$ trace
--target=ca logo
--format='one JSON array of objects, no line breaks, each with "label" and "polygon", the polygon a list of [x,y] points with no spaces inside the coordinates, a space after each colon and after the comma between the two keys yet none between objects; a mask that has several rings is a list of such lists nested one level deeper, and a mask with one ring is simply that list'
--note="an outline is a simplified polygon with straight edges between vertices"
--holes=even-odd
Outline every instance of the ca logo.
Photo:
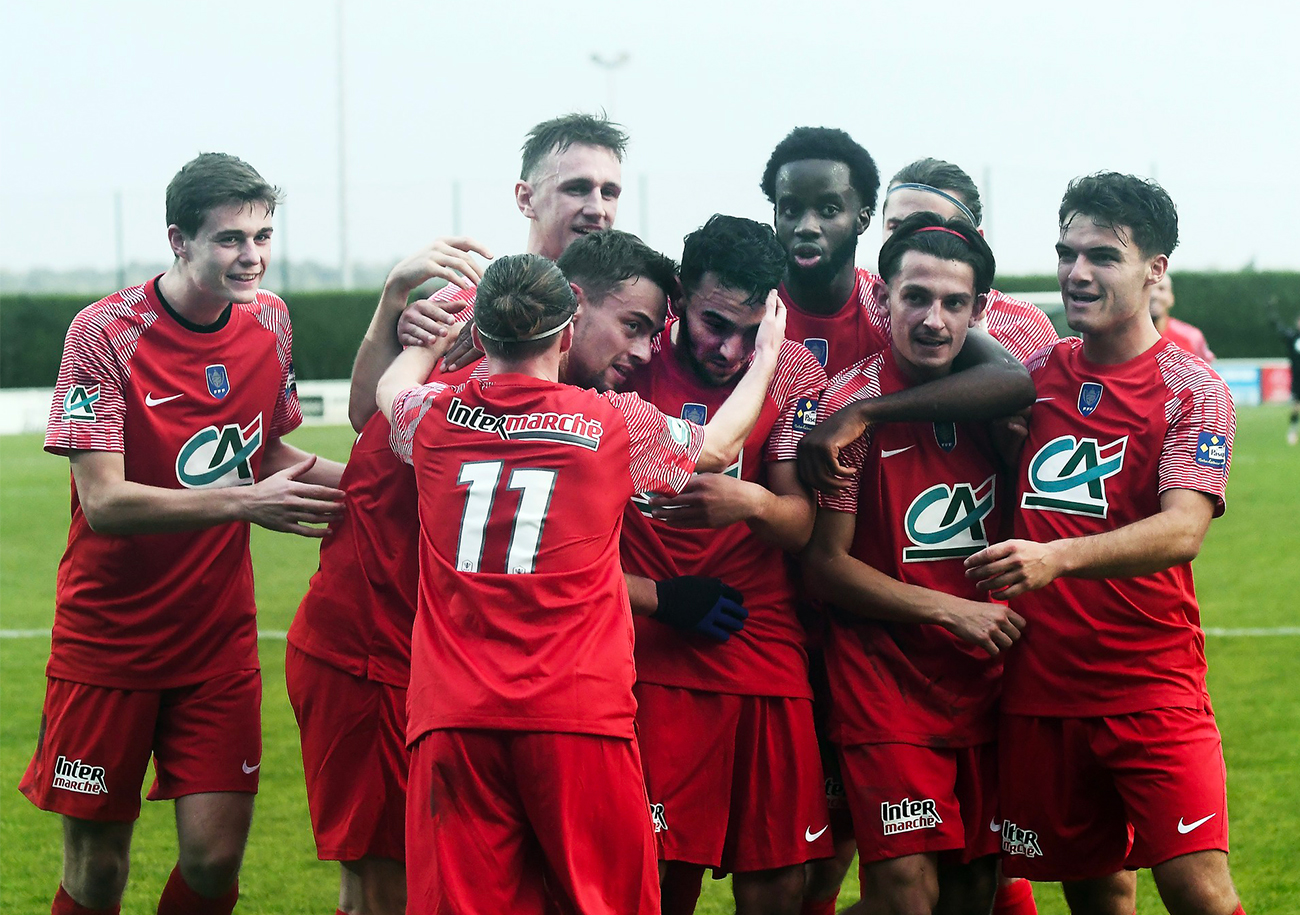
[{"label": "ca logo", "polygon": [[1127,442],[1127,435],[1103,446],[1094,438],[1077,439],[1066,434],[1049,442],[1033,457],[1028,470],[1028,482],[1035,492],[1023,494],[1021,508],[1051,511],[1105,518],[1108,512],[1104,481],[1122,469]]},{"label": "ca logo", "polygon": [[991,476],[975,488],[970,483],[938,484],[925,490],[913,500],[905,516],[905,531],[914,546],[904,547],[903,562],[923,562],[970,556],[989,545],[984,522],[994,506],[995,476]]},{"label": "ca logo", "polygon": [[220,427],[208,426],[193,435],[181,448],[176,459],[177,480],[186,488],[219,488],[242,485],[250,485],[254,482],[250,461],[262,444],[262,414],[260,413],[245,428],[233,423]]}]

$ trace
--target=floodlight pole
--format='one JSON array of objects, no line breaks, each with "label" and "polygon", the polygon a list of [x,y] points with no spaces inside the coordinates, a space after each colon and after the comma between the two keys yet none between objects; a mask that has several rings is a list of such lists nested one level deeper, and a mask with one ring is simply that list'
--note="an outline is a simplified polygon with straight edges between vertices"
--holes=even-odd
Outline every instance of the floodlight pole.
[{"label": "floodlight pole", "polygon": [[597,53],[592,53],[590,58],[593,63],[605,71],[606,77],[607,103],[607,115],[611,120],[615,118],[616,99],[615,88],[615,79],[616,71],[625,65],[630,59],[630,53],[623,51],[610,58],[605,58]]},{"label": "floodlight pole", "polygon": [[337,60],[337,122],[338,130],[337,143],[338,177],[339,239],[340,278],[343,289],[351,289],[353,279],[348,247],[348,225],[346,183],[346,157],[345,102],[344,33],[344,0],[337,0],[336,8],[338,29],[336,50]]}]

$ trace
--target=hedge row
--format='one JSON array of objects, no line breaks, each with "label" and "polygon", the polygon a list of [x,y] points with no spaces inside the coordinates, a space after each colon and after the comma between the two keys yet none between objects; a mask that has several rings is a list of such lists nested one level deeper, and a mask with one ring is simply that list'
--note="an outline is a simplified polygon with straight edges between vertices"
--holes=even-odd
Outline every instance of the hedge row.
[{"label": "hedge row", "polygon": [[[1176,316],[1202,328],[1212,349],[1221,357],[1281,356],[1284,352],[1267,316],[1264,304],[1275,297],[1284,320],[1292,323],[1300,312],[1300,273],[1268,272],[1182,273],[1175,274]],[[89,302],[84,295],[5,295],[0,302],[0,387],[51,387],[55,382],[64,334],[74,314]],[[299,292],[290,298],[295,338],[295,363],[299,379],[347,378],[354,355],[379,295],[375,290],[346,292]],[[1055,276],[999,277],[997,287],[1008,292],[1054,290]]]}]

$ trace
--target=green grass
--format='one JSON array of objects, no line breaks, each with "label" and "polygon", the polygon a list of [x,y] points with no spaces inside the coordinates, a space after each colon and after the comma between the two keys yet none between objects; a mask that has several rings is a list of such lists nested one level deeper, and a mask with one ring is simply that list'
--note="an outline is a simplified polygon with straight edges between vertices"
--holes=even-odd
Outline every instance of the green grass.
[{"label": "green grass", "polygon": [[[1251,915],[1289,915],[1300,910],[1300,872],[1293,866],[1300,837],[1300,708],[1294,686],[1300,681],[1300,638],[1251,638],[1209,637],[1210,687],[1224,738],[1229,770],[1234,876]],[[1241,413],[1227,514],[1213,524],[1196,571],[1206,627],[1300,626],[1300,486],[1300,451],[1283,444],[1284,412],[1268,406]],[[295,727],[284,689],[282,640],[261,641],[265,686],[262,786],[241,884],[241,913],[332,913],[337,899],[337,868],[314,860]],[[0,639],[0,913],[46,912],[59,878],[61,841],[57,818],[36,810],[15,790],[33,747],[38,724],[48,638]],[[66,461],[41,453],[39,437],[0,437],[0,629],[38,629],[50,626],[55,569],[65,541],[68,498]],[[255,530],[253,541],[260,620],[263,630],[286,630],[316,563],[316,542]],[[124,915],[150,915],[175,859],[171,805],[146,803],[135,834],[131,879],[123,909]],[[303,429],[292,438],[296,445],[342,459],[352,439],[346,428]],[[707,880],[699,912],[709,915],[731,911],[728,882]],[[1066,911],[1058,888],[1036,887],[1042,915],[1062,915]],[[1163,911],[1147,874],[1139,888],[1139,912]],[[840,901],[856,899],[856,882],[850,878]]]}]

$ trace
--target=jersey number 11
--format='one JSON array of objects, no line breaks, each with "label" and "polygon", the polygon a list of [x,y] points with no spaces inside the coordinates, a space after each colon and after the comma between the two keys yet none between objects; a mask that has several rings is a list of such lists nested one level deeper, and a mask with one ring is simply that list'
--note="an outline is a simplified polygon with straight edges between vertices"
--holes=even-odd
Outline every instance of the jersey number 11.
[{"label": "jersey number 11", "polygon": [[[536,468],[516,468],[510,472],[507,489],[521,493],[513,522],[504,572],[508,574],[528,574],[534,571],[540,541],[556,478],[556,471]],[[456,569],[463,572],[479,572],[483,555],[485,534],[503,469],[503,461],[478,461],[461,464],[457,482],[468,487],[457,543]]]}]

